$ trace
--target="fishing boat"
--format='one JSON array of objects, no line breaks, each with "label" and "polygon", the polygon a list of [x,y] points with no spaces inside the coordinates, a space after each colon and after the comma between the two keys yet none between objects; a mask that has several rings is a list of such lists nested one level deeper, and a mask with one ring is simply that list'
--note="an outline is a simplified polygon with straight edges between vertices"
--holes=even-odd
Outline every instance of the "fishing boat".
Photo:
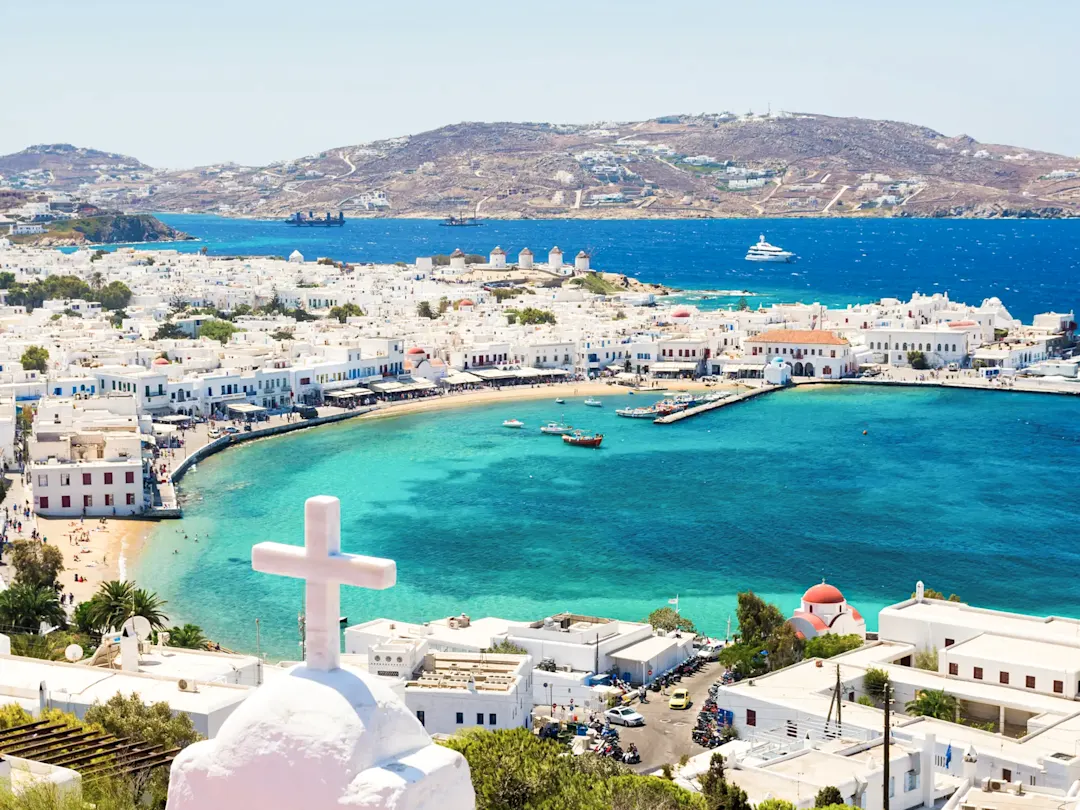
[{"label": "fishing boat", "polygon": [[579,430],[570,435],[563,435],[562,439],[564,443],[574,446],[578,446],[595,448],[599,448],[603,439],[603,434],[587,434]]},{"label": "fishing boat", "polygon": [[564,435],[572,433],[574,430],[572,426],[558,422],[552,421],[540,428],[540,431],[545,434],[554,435]]},{"label": "fishing boat", "polygon": [[589,434],[577,429],[573,434],[563,435],[562,439],[564,443],[574,446],[578,446],[599,448],[603,439],[603,434]]},{"label": "fishing boat", "polygon": [[616,414],[621,417],[629,418],[652,419],[659,415],[655,407],[648,407],[646,408],[622,408],[616,410]]},{"label": "fishing boat", "polygon": [[602,401],[591,397],[584,399],[584,405],[591,407],[602,407]]},{"label": "fishing boat", "polygon": [[555,403],[558,404],[565,404],[565,399],[563,398],[556,398]]},{"label": "fishing boat", "polygon": [[514,419],[508,419],[503,422],[502,426],[506,428],[517,429],[521,429],[525,427],[524,423],[518,420]]}]

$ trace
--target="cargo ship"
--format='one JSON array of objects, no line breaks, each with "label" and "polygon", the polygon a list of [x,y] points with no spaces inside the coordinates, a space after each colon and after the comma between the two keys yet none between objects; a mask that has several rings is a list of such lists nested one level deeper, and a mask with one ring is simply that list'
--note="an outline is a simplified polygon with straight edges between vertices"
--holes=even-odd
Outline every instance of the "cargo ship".
[{"label": "cargo ship", "polygon": [[339,211],[336,217],[332,216],[328,211],[323,217],[316,217],[313,211],[309,211],[306,216],[301,212],[296,212],[291,216],[284,220],[285,224],[294,226],[307,227],[326,227],[343,226],[345,221],[343,212]]}]

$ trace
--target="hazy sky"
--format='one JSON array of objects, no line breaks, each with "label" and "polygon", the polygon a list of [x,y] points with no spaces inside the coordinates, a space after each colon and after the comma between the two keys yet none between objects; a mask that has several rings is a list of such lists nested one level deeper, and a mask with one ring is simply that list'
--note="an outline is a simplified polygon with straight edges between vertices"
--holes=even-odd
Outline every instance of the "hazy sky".
[{"label": "hazy sky", "polygon": [[42,142],[66,142],[129,154],[157,167],[181,167],[228,160],[258,164],[468,120],[579,122],[643,119],[671,113],[778,109],[903,120],[983,140],[1080,155],[1080,99],[1075,48],[1080,16],[1078,0],[1039,0],[1023,3],[988,0],[905,0],[891,3],[839,0],[686,1],[501,0],[428,2],[353,0],[280,1],[194,0],[0,0],[0,75],[7,77],[0,101],[0,155]]}]

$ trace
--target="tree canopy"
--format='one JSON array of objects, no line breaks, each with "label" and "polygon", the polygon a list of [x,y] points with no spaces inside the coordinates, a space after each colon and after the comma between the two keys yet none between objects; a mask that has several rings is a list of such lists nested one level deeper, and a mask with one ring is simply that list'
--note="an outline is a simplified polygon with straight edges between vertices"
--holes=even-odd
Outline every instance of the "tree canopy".
[{"label": "tree canopy", "polygon": [[0,625],[7,629],[29,634],[37,634],[41,622],[62,627],[66,624],[66,614],[60,603],[55,589],[31,584],[15,584],[0,593]]},{"label": "tree canopy", "polygon": [[133,616],[142,616],[149,620],[153,629],[164,629],[168,618],[163,609],[166,602],[158,598],[156,594],[150,591],[136,587],[132,581],[122,582],[113,580],[101,583],[98,590],[89,601],[87,621],[97,631],[120,628],[125,620]]},{"label": "tree canopy", "polygon": [[664,606],[651,612],[646,620],[654,629],[666,631],[678,630],[693,633],[698,632],[692,620],[678,612],[670,606]]},{"label": "tree canopy", "polygon": [[19,361],[25,370],[34,370],[45,373],[50,353],[45,348],[35,345],[27,346]]},{"label": "tree canopy", "polygon": [[359,317],[364,315],[363,310],[357,305],[353,303],[346,303],[346,304],[332,307],[329,311],[328,317],[336,319],[341,323],[345,323],[348,317]]},{"label": "tree canopy", "polygon": [[723,757],[720,753],[713,753],[708,770],[699,777],[699,782],[707,810],[751,810],[747,795],[737,785],[727,782],[724,772]]},{"label": "tree canopy", "polygon": [[179,339],[183,339],[189,336],[177,325],[171,321],[167,321],[157,328],[153,336],[152,340]]},{"label": "tree canopy", "polygon": [[183,713],[174,714],[167,702],[145,704],[137,694],[125,695],[117,693],[104,703],[96,703],[87,710],[84,717],[84,723],[99,725],[107,732],[116,736],[129,738],[152,745],[162,745],[166,750],[185,747],[200,739],[189,716]]},{"label": "tree canopy", "polygon": [[56,546],[32,540],[16,540],[12,545],[12,553],[10,562],[15,572],[14,581],[19,584],[51,588],[55,588],[59,574],[64,570],[64,560],[62,551]]},{"label": "tree canopy", "polygon": [[13,278],[7,286],[8,292],[7,300],[9,304],[25,306],[28,312],[40,307],[45,300],[80,299],[100,302],[103,308],[109,310],[120,309],[127,306],[133,293],[123,282],[115,281],[103,286],[100,273],[94,273],[96,284],[92,286],[78,276],[64,275],[51,276],[25,284],[15,282]]},{"label": "tree canopy", "polygon": [[[685,790],[664,779],[634,774],[621,764],[602,760],[591,754],[575,757],[566,756],[565,748],[557,743],[540,739],[522,727],[510,730],[487,731],[476,729],[461,732],[442,744],[461,753],[469,764],[478,810],[708,810],[703,797]],[[750,810],[748,806],[731,810]]]},{"label": "tree canopy", "polygon": [[804,651],[805,658],[829,658],[859,648],[863,643],[863,639],[857,634],[840,635],[832,634],[825,634],[806,641]]},{"label": "tree canopy", "polygon": [[182,626],[175,626],[169,629],[168,646],[191,649],[206,649],[208,641],[199,625],[187,623]]},{"label": "tree canopy", "polygon": [[223,344],[227,343],[230,338],[235,332],[239,331],[238,327],[228,321],[212,318],[203,322],[199,329],[198,334],[200,338],[207,338],[218,341]]},{"label": "tree canopy", "polygon": [[959,705],[957,699],[943,690],[923,690],[917,693],[916,698],[905,705],[905,710],[909,715],[918,716],[925,716],[947,721],[955,721]]},{"label": "tree canopy", "polygon": [[821,808],[844,804],[843,797],[838,788],[834,786],[825,786],[817,794],[815,798],[815,808]]}]

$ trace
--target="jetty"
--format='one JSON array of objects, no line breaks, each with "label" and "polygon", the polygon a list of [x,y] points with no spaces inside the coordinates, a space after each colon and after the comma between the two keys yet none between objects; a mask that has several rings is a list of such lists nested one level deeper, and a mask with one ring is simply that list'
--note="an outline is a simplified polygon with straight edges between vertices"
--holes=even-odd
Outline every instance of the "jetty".
[{"label": "jetty", "polygon": [[771,386],[767,387],[756,388],[721,399],[699,405],[655,419],[653,424],[670,424],[684,420],[700,414],[715,410],[754,398],[776,390],[782,390],[781,386]]}]

